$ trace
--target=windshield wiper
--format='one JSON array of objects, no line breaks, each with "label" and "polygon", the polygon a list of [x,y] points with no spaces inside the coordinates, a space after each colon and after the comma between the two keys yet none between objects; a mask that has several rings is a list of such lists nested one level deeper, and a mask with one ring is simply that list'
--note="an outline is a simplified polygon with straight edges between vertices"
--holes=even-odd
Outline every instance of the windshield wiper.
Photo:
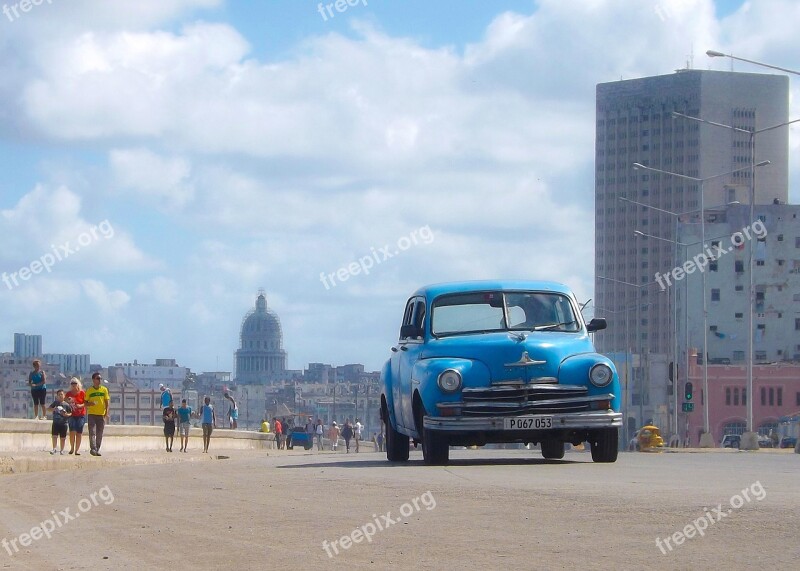
[{"label": "windshield wiper", "polygon": [[536,331],[541,331],[553,329],[559,327],[577,323],[576,319],[564,322],[553,324],[538,326],[533,329]]}]

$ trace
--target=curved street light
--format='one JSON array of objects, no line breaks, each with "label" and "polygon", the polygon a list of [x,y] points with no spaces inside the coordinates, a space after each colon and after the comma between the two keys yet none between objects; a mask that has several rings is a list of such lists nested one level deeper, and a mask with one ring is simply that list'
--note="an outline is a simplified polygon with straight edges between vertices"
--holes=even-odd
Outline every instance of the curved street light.
[{"label": "curved street light", "polygon": [[[703,401],[704,423],[704,434],[701,438],[700,447],[714,447],[713,435],[710,433],[709,412],[708,370],[708,316],[706,286],[706,273],[702,271],[702,297],[703,325],[703,385],[704,397]],[[730,171],[703,178],[696,177],[650,167],[639,163],[633,163],[633,168],[637,170],[645,170],[676,177],[682,179],[697,182],[699,186],[701,221],[701,242],[705,247],[705,217],[704,194],[704,183],[711,180],[746,170],[754,170],[754,168],[769,165],[770,161],[766,160],[756,164],[743,167]],[[752,391],[749,391],[751,395],[752,402]]]}]

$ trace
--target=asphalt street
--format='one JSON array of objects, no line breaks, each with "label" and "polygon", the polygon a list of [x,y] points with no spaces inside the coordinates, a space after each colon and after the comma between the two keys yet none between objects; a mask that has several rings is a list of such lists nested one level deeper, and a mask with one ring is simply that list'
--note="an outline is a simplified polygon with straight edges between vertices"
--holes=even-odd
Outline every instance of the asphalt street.
[{"label": "asphalt street", "polygon": [[623,452],[615,464],[593,464],[587,452],[568,452],[563,461],[544,461],[535,450],[456,450],[448,467],[426,467],[417,450],[405,465],[390,465],[378,453],[344,454],[292,452],[217,452],[213,461],[76,469],[0,476],[4,491],[0,504],[0,563],[4,569],[115,569],[169,567],[173,569],[384,569],[401,566],[416,569],[793,569],[800,558],[800,455],[791,453],[718,451],[649,454]]}]

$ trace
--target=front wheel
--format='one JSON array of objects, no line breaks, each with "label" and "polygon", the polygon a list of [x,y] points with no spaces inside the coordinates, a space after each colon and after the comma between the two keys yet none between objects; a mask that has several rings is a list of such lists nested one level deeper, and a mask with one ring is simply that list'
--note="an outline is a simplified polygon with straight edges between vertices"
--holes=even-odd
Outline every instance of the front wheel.
[{"label": "front wheel", "polygon": [[565,444],[562,442],[554,440],[546,440],[541,442],[541,452],[544,459],[563,459],[565,452]]},{"label": "front wheel", "polygon": [[600,463],[612,463],[617,460],[618,452],[618,428],[601,429],[594,433],[590,441],[592,461]]},{"label": "front wheel", "polygon": [[408,436],[401,434],[392,427],[390,417],[386,411],[384,421],[386,436],[386,449],[387,459],[391,462],[404,462],[409,460],[409,440]]},{"label": "front wheel", "polygon": [[423,438],[422,447],[424,464],[429,465],[446,465],[449,460],[449,444],[446,437],[437,431],[431,430],[427,428],[423,430]]}]

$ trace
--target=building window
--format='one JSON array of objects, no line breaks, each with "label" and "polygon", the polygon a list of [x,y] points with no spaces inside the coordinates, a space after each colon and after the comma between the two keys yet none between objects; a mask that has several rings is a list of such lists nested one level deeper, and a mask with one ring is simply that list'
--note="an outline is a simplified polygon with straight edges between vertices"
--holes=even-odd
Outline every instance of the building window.
[{"label": "building window", "polygon": [[797,392],[796,395],[796,406],[800,406],[800,392]]},{"label": "building window", "polygon": [[725,402],[726,406],[730,406],[731,404],[731,389],[730,387],[726,387],[725,392]]},{"label": "building window", "polygon": [[765,387],[761,387],[761,406],[765,406],[766,404],[766,389]]},{"label": "building window", "polygon": [[735,287],[735,291],[738,292],[743,292],[743,285],[736,285]]},{"label": "building window", "polygon": [[784,236],[783,234],[779,234],[777,238],[777,241],[781,242],[784,241]]},{"label": "building window", "polygon": [[711,289],[711,301],[720,301],[720,289]]},{"label": "building window", "polygon": [[744,262],[740,260],[736,260],[735,263],[735,272],[738,273],[744,273]]},{"label": "building window", "polygon": [[742,405],[745,406],[747,405],[747,390],[748,389],[744,388],[742,390]]},{"label": "building window", "polygon": [[735,406],[739,406],[739,389],[738,387],[733,389],[733,405]]},{"label": "building window", "polygon": [[744,351],[734,351],[733,354],[733,360],[736,361],[744,361],[745,357],[745,355]]},{"label": "building window", "polygon": [[765,261],[763,260],[756,260],[756,266],[763,266],[765,265]]},{"label": "building window", "polygon": [[769,387],[768,391],[769,397],[769,406],[774,406],[775,404],[775,392],[773,387]]},{"label": "building window", "polygon": [[778,387],[777,390],[777,406],[782,406],[782,387]]},{"label": "building window", "polygon": [[738,319],[743,319],[743,313],[741,312],[736,312],[735,314],[735,318]]},{"label": "building window", "polygon": [[718,270],[718,262],[716,261],[712,261],[711,263],[710,261],[709,267],[710,271],[717,272]]}]

